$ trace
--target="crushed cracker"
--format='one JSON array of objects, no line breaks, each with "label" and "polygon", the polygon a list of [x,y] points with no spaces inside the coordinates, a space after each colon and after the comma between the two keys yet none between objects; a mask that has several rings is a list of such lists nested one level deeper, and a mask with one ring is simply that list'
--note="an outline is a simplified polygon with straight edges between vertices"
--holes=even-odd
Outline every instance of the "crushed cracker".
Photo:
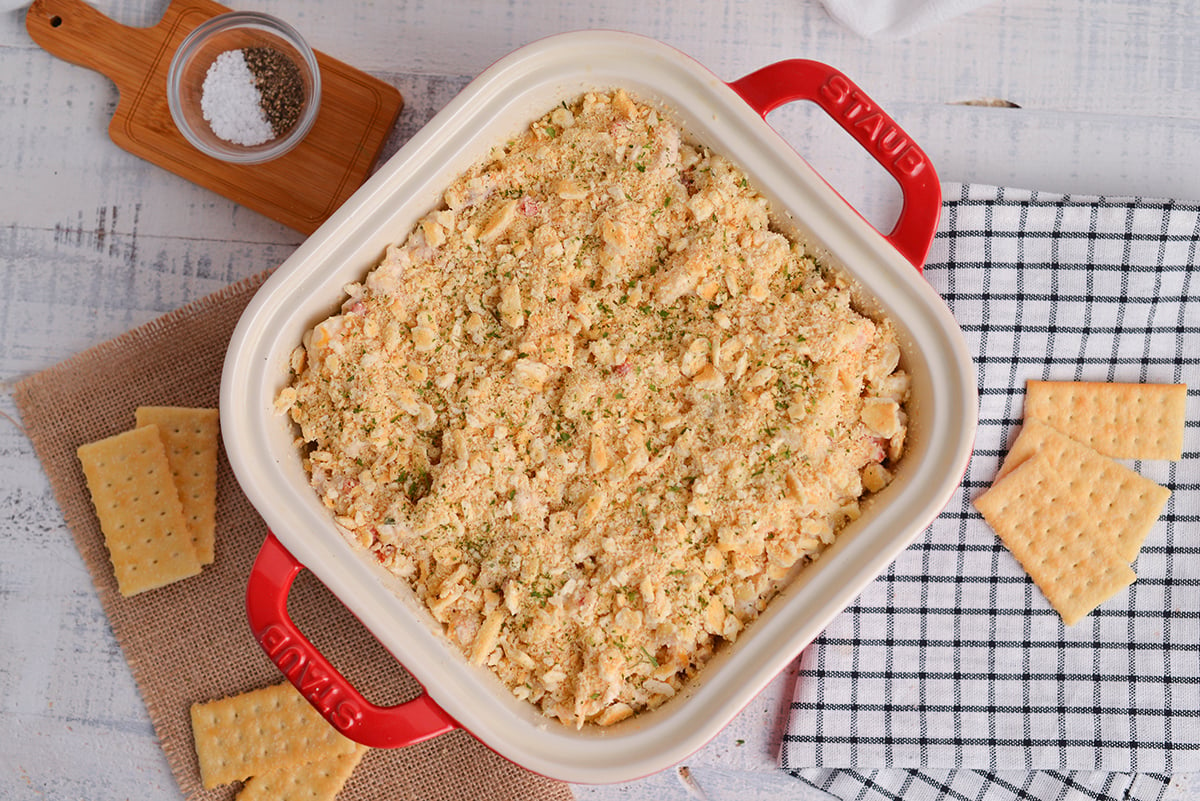
[{"label": "crushed cracker", "polygon": [[443,200],[362,282],[349,285],[343,311],[314,327],[294,356],[295,380],[278,398],[300,427],[312,483],[349,541],[370,549],[388,570],[407,580],[467,659],[491,669],[515,693],[564,723],[609,725],[672,698],[723,642],[733,642],[764,607],[794,566],[817,558],[846,521],[857,518],[863,493],[886,487],[904,443],[908,386],[892,324],[855,311],[848,284],[770,226],[768,203],[731,162],[691,142],[660,112],[620,91],[586,94],[553,110],[448,187]]}]

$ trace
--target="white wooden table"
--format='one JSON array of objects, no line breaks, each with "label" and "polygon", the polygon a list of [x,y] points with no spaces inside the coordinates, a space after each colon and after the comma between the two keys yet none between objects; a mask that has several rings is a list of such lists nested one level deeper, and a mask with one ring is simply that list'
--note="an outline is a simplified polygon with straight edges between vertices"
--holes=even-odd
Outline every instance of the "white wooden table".
[{"label": "white wooden table", "polygon": [[[615,28],[648,34],[682,49],[728,81],[780,58],[807,57],[829,62],[854,79],[923,146],[946,181],[973,181],[1068,192],[1200,199],[1200,9],[1190,0],[999,1],[902,41],[866,41],[834,23],[815,0],[707,0],[686,5],[627,0],[471,0],[467,2],[253,0],[238,8],[271,12],[295,24],[315,47],[398,85],[408,101],[392,150],[464,83],[498,57],[541,36],[581,28]],[[283,260],[302,239],[297,233],[125,153],[105,133],[118,97],[104,77],[59,60],[36,47],[24,30],[25,6],[6,1],[0,29],[0,412],[16,417],[10,390],[17,379]],[[139,696],[28,440],[15,423],[0,418],[0,799],[180,799]],[[580,799],[809,799],[822,795],[775,771],[775,754],[795,673],[787,670],[708,746],[686,761],[696,784],[689,789],[672,770],[628,785],[576,789]],[[871,221],[888,228],[898,209],[898,191],[846,136],[812,109],[792,105],[770,119]],[[150,26],[162,15],[166,0],[96,0],[98,9],[127,25]],[[967,105],[966,101],[1005,99],[1020,109]]]}]

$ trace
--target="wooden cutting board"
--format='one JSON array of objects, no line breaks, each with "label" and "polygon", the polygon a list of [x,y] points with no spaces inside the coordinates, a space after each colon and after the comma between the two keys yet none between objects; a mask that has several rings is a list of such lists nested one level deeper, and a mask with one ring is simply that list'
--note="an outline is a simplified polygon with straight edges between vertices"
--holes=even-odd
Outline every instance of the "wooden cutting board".
[{"label": "wooden cutting board", "polygon": [[26,16],[26,27],[34,41],[53,55],[104,74],[115,83],[121,96],[108,130],[113,142],[128,151],[304,233],[311,233],[363,183],[403,106],[403,98],[395,88],[320,52],[316,53],[322,80],[321,106],[316,121],[306,138],[290,152],[270,162],[250,165],[229,164],[205,155],[188,143],[171,119],[166,94],[168,68],[175,50],[193,29],[212,17],[231,10],[211,0],[173,0],[158,25],[137,29],[117,23],[80,0],[34,0]]}]

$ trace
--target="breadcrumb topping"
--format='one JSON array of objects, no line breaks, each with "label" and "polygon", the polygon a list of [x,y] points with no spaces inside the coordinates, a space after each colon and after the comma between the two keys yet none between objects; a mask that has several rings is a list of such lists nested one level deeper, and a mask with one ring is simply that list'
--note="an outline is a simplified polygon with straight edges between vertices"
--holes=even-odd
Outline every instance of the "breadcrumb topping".
[{"label": "breadcrumb topping", "polygon": [[848,284],[770,226],[768,203],[731,162],[692,143],[661,113],[618,90],[565,101],[448,187],[442,207],[430,213],[359,283],[348,285],[342,312],[316,325],[293,354],[294,382],[280,393],[277,407],[295,419],[311,482],[347,538],[408,582],[470,661],[490,667],[511,691],[564,723],[608,725],[671,699],[723,642],[732,642],[761,611],[795,565],[817,558],[846,522],[858,516],[861,497],[886,487],[904,445],[908,383],[892,324],[855,311]]}]

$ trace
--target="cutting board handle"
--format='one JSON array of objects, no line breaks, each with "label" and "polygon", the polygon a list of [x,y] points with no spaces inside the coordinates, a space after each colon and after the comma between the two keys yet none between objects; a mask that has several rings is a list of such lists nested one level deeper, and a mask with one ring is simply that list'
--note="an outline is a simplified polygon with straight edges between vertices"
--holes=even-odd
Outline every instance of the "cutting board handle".
[{"label": "cutting board handle", "polygon": [[27,31],[34,42],[56,57],[101,73],[115,84],[120,96],[107,130],[112,141],[127,151],[306,234],[314,231],[363,183],[386,140],[404,103],[395,87],[322,53],[316,53],[321,75],[321,107],[315,124],[302,143],[277,160],[251,165],[228,163],[202,154],[179,131],[171,114],[168,93],[169,68],[175,53],[199,26],[231,10],[215,0],[170,0],[160,20],[151,27],[130,27],[116,22],[81,0],[32,0],[25,17]]},{"label": "cutting board handle", "polygon": [[148,67],[159,55],[163,37],[152,28],[134,28],[116,22],[81,0],[34,0],[26,15],[26,28],[33,40],[44,49],[56,56],[75,64],[100,72],[114,82],[121,91],[136,88],[137,82],[147,74]]}]

